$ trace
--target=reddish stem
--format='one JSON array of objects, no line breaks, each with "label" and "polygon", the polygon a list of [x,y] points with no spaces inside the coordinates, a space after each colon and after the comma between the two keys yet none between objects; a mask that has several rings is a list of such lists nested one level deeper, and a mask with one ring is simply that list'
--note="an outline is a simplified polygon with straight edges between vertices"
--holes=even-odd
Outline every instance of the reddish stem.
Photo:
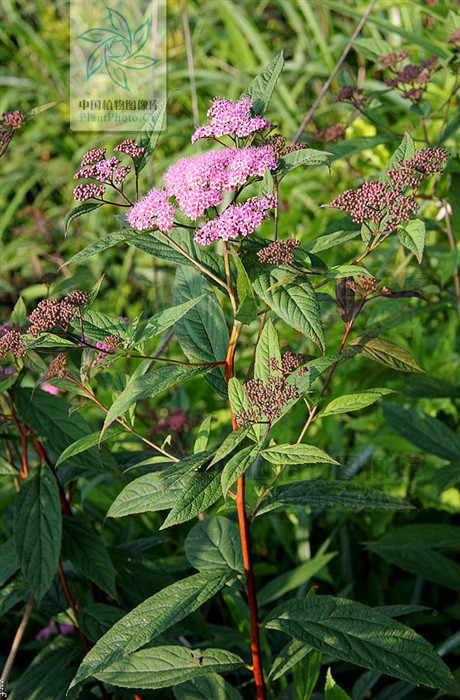
[{"label": "reddish stem", "polygon": [[[236,501],[243,561],[245,573],[250,622],[250,632],[252,659],[253,663],[252,668],[257,694],[257,700],[266,700],[266,693],[261,658],[257,601],[250,545],[250,523],[246,512],[245,493],[245,478],[244,474],[238,478]],[[234,375],[234,358],[236,343],[240,326],[235,322],[229,343],[225,366],[225,371],[227,384]],[[233,429],[238,428],[230,405]]]}]

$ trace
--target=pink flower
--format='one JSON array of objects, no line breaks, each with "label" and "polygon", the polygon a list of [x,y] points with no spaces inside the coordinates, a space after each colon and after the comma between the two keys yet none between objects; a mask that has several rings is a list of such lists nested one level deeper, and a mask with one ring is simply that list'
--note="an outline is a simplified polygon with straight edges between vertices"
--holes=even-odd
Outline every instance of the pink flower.
[{"label": "pink flower", "polygon": [[166,191],[170,196],[174,196],[180,209],[190,218],[194,220],[205,212],[207,208],[221,204],[223,197],[223,193],[234,189],[239,185],[246,183],[249,178],[255,176],[262,177],[266,169],[275,169],[277,164],[271,146],[238,149],[227,148],[196,155],[190,158],[183,158],[169,167],[164,177]]},{"label": "pink flower", "polygon": [[253,197],[242,203],[229,206],[219,217],[207,223],[202,227],[198,229],[194,237],[195,242],[204,245],[208,245],[213,241],[218,239],[223,240],[233,239],[239,236],[245,236],[251,233],[261,224],[263,220],[268,218],[267,211],[274,207],[274,199],[273,195],[267,195],[263,197]]},{"label": "pink flower", "polygon": [[88,184],[80,184],[75,187],[73,191],[74,199],[78,201],[85,201],[93,197],[102,198],[107,188],[103,185],[98,185],[94,183],[90,183]]},{"label": "pink flower", "polygon": [[145,195],[127,212],[126,217],[132,227],[138,230],[143,230],[157,227],[160,231],[171,231],[174,219],[174,208],[168,199],[167,193],[163,190],[153,188]]},{"label": "pink flower", "polygon": [[52,395],[55,395],[59,393],[59,388],[49,383],[46,383],[41,386],[42,390]]},{"label": "pink flower", "polygon": [[259,116],[251,116],[252,101],[248,98],[243,98],[235,102],[231,100],[219,99],[214,99],[207,113],[209,120],[208,124],[202,126],[198,126],[191,138],[192,143],[201,138],[205,137],[214,136],[219,137],[226,134],[244,137],[254,132],[267,128],[274,127],[269,121]]},{"label": "pink flower", "polygon": [[104,147],[92,149],[85,153],[82,159],[81,164],[82,167],[90,165],[102,160],[105,158],[106,148]]}]

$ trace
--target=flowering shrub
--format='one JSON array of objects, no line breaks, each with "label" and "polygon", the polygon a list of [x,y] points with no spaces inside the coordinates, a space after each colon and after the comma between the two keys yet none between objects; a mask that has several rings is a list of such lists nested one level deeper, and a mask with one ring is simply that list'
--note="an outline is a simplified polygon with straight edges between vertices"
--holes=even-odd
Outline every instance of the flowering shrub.
[{"label": "flowering shrub", "polygon": [[[79,632],[81,652],[58,636],[49,645],[54,664],[63,666],[70,697],[124,698],[128,688],[135,698],[221,699],[311,698],[324,659],[366,669],[377,681],[383,673],[398,680],[396,693],[417,686],[455,693],[455,680],[439,654],[421,635],[394,618],[408,613],[405,604],[375,607],[355,601],[350,588],[337,597],[301,587],[329,564],[328,542],[314,558],[288,575],[264,569],[262,548],[254,553],[250,532],[263,527],[265,513],[326,513],[411,511],[412,499],[357,483],[335,456],[316,443],[320,423],[334,415],[340,420],[376,404],[394,391],[385,386],[360,386],[352,393],[341,392],[340,377],[353,362],[369,362],[410,375],[423,372],[410,352],[381,333],[378,324],[356,330],[371,303],[410,298],[424,304],[424,290],[400,289],[390,271],[375,269],[372,252],[386,244],[388,257],[403,250],[421,262],[425,246],[424,183],[438,184],[450,157],[444,147],[418,146],[407,132],[383,171],[354,188],[326,197],[318,205],[342,211],[341,228],[317,232],[305,244],[283,226],[282,182],[297,168],[305,168],[302,178],[314,178],[315,168],[334,167],[331,153],[291,142],[265,116],[284,62],[279,54],[238,100],[216,98],[190,140],[203,150],[173,162],[152,188],[143,185],[141,174],[157,143],[165,106],[157,108],[157,131],[145,131],[114,146],[117,156],[107,157],[106,147],[91,148],[81,159],[73,198],[81,203],[66,215],[67,224],[99,207],[117,206],[119,231],[105,233],[66,262],[68,267],[122,243],[175,265],[174,304],[149,318],[112,316],[96,309],[100,286],[49,295],[27,310],[21,299],[0,334],[4,420],[13,425],[21,449],[7,449],[3,469],[17,481],[14,539],[3,546],[11,576],[20,568],[30,610],[36,605],[47,618],[36,639]],[[154,398],[190,385],[198,398],[204,381],[212,388],[212,406],[205,408],[200,424],[185,406],[173,405],[160,415],[148,406],[149,432],[138,429],[136,419]],[[382,66],[396,72],[391,84],[419,102],[436,62],[400,66],[404,52],[381,57]],[[91,508],[91,490],[113,478],[120,488],[115,500],[107,501],[106,528],[115,534],[110,552],[97,529],[89,526],[83,514]],[[153,566],[142,555],[147,548],[165,546],[164,535],[181,543],[178,556]],[[117,521],[129,517],[135,532],[146,522],[150,536],[138,539],[135,550],[118,538]],[[346,85],[334,98],[361,109],[366,100],[361,88]],[[453,461],[459,438],[443,427],[444,457]],[[88,406],[105,416],[102,430],[93,430],[84,416]],[[326,699],[347,698],[327,671]],[[329,348],[326,321],[341,328],[340,346]],[[283,443],[281,425],[295,419],[297,438]],[[28,678],[17,682],[13,697],[23,700]],[[78,504],[72,500],[80,478],[87,484]],[[74,395],[74,412],[54,391]],[[66,616],[57,612],[52,600],[63,595]],[[258,577],[271,574],[276,578],[259,588]],[[326,141],[334,142],[345,131],[337,128]],[[333,250],[337,257],[331,266],[323,252]],[[265,529],[265,549],[270,548],[271,529]],[[453,534],[439,526],[450,547]],[[152,341],[162,337],[161,347],[152,351]],[[281,518],[271,521],[281,534]],[[170,347],[174,332],[179,347]],[[414,603],[408,612],[424,610]]]}]

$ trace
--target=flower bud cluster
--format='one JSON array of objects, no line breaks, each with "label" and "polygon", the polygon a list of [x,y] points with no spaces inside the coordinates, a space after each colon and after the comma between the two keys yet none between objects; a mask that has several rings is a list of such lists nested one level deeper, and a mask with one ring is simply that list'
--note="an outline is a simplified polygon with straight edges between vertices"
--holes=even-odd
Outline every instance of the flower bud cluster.
[{"label": "flower bud cluster", "polygon": [[346,85],[336,92],[333,97],[333,100],[335,103],[340,102],[350,102],[353,106],[359,107],[363,105],[366,100],[366,96],[364,95],[363,90],[355,85]]},{"label": "flower bud cluster", "polygon": [[11,127],[13,129],[17,129],[21,127],[25,120],[25,116],[23,112],[19,110],[13,110],[15,111],[3,112],[2,114],[2,118],[0,121],[0,125],[5,126]]},{"label": "flower bud cluster", "polygon": [[350,279],[347,282],[347,286],[355,292],[359,297],[364,298],[370,294],[379,293],[382,295],[387,295],[392,291],[386,286],[379,286],[379,279],[363,275],[359,276],[357,281]]},{"label": "flower bud cluster", "polygon": [[46,378],[49,379],[56,377],[61,378],[65,378],[67,371],[66,367],[67,361],[66,355],[63,353],[59,353],[52,361],[49,366],[46,373]]},{"label": "flower bud cluster", "polygon": [[326,143],[335,143],[339,141],[344,138],[345,132],[345,126],[341,123],[337,123],[325,129],[319,130],[316,135],[317,137]]},{"label": "flower bud cluster", "polygon": [[244,137],[266,128],[272,128],[273,126],[269,121],[257,115],[253,116],[251,112],[252,104],[250,98],[242,98],[236,102],[226,99],[216,99],[212,103],[207,113],[209,120],[207,124],[202,126],[198,126],[191,138],[192,143],[201,138],[210,137],[219,137],[225,135]]},{"label": "flower bud cluster", "polygon": [[106,187],[103,185],[98,185],[94,183],[89,183],[85,184],[80,184],[75,187],[73,191],[75,201],[85,201],[91,198],[102,198],[106,191]]},{"label": "flower bud cluster", "polygon": [[272,371],[277,371],[282,373],[283,377],[285,377],[294,372],[299,375],[304,374],[305,368],[299,366],[304,362],[304,358],[301,354],[289,352],[281,354],[281,366],[276,358],[270,358],[269,366]]},{"label": "flower bud cluster", "polygon": [[82,167],[90,165],[105,159],[106,149],[105,147],[98,148],[92,149],[85,153],[81,161],[81,165]]},{"label": "flower bud cluster", "polygon": [[400,64],[408,55],[406,51],[403,51],[398,54],[391,53],[379,58],[384,66],[393,72],[393,77],[385,79],[385,85],[395,88],[402,92],[403,97],[416,101],[420,100],[426,89],[432,73],[438,65],[438,59],[434,55],[427,59],[422,60],[420,64],[408,63],[401,67]]},{"label": "flower bud cluster", "polygon": [[10,350],[16,359],[17,358],[24,354],[25,346],[22,340],[21,334],[19,330],[15,328],[11,328],[1,335],[0,340],[0,358],[5,357]]},{"label": "flower bud cluster", "polygon": [[80,290],[74,290],[61,300],[47,298],[41,301],[28,317],[31,325],[28,331],[33,337],[38,337],[41,333],[51,331],[54,327],[59,327],[66,330],[77,314],[80,307],[87,302],[89,298],[87,293]]},{"label": "flower bud cluster", "polygon": [[120,144],[114,147],[114,151],[123,153],[129,156],[134,160],[140,159],[146,148],[139,146],[134,139],[130,138],[125,140]]},{"label": "flower bud cluster", "polygon": [[302,143],[289,144],[286,138],[280,134],[275,134],[263,140],[263,144],[271,147],[273,151],[275,159],[277,160],[290,153],[308,148],[308,144]]},{"label": "flower bud cluster", "polygon": [[290,265],[294,260],[294,256],[293,251],[300,247],[300,241],[294,238],[289,238],[285,240],[277,240],[272,242],[257,252],[258,257],[260,262],[277,265],[281,264]]},{"label": "flower bud cluster", "polygon": [[294,385],[287,382],[284,376],[270,376],[265,382],[258,378],[252,379],[245,383],[245,388],[248,407],[246,410],[239,411],[235,413],[235,419],[239,428],[254,423],[266,422],[270,423],[274,420],[279,417],[284,406],[292,400],[296,400],[299,396],[297,388]]}]

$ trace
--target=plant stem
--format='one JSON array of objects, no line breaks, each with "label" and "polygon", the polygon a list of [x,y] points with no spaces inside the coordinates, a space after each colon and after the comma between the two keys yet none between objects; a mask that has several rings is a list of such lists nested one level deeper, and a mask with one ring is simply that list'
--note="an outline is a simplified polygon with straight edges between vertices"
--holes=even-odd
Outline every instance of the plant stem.
[{"label": "plant stem", "polygon": [[[61,560],[59,560],[58,567],[58,572],[61,583],[65,594],[70,606],[75,619],[76,623],[78,627],[78,611],[69,588],[63,569]],[[90,651],[90,646],[85,636],[79,627],[78,628],[79,633],[85,653],[86,654]]]},{"label": "plant stem", "polygon": [[162,231],[158,233],[160,233],[164,236],[170,245],[176,249],[182,255],[206,275],[207,275],[228,292],[228,289],[226,283],[222,281],[219,277],[209,270],[203,265],[198,261],[196,260],[188,253],[167,234]]},{"label": "plant stem", "polygon": [[32,593],[27,603],[24,614],[15,635],[2,673],[3,688],[6,688],[9,676],[13,666],[17,653],[29,620],[35,603],[35,599]]},{"label": "plant stem", "polygon": [[[258,611],[250,543],[250,522],[246,512],[245,491],[245,474],[238,478],[236,500],[240,537],[245,575],[250,621],[250,630],[252,661],[252,670],[256,687],[257,700],[266,700],[266,692],[261,659],[259,630]],[[234,357],[237,339],[242,325],[235,319],[229,343],[225,368],[227,384],[234,375]],[[230,404],[230,409],[232,421],[232,428],[236,430],[237,426]]]}]

